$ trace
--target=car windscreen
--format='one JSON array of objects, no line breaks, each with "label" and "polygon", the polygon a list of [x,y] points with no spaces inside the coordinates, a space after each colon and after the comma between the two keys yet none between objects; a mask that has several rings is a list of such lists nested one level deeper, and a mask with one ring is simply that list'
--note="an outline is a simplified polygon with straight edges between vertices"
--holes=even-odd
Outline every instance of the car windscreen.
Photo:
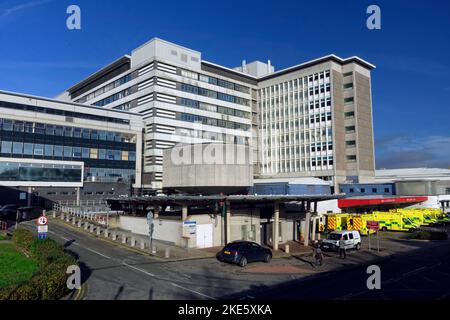
[{"label": "car windscreen", "polygon": [[339,234],[332,233],[328,235],[327,239],[334,240],[340,240],[341,236],[340,234]]}]

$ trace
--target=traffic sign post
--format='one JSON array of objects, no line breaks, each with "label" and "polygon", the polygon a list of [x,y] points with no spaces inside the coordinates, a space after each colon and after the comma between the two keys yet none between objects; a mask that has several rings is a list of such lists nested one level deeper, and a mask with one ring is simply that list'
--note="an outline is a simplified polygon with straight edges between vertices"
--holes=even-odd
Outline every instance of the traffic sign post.
[{"label": "traffic sign post", "polygon": [[44,240],[47,238],[48,228],[48,219],[45,215],[45,213],[37,219],[38,238],[40,240]]},{"label": "traffic sign post", "polygon": [[368,228],[369,244],[369,252],[371,249],[371,242],[370,231],[373,230],[377,232],[377,250],[379,253],[379,222],[377,221],[367,221],[366,224],[367,230]]}]

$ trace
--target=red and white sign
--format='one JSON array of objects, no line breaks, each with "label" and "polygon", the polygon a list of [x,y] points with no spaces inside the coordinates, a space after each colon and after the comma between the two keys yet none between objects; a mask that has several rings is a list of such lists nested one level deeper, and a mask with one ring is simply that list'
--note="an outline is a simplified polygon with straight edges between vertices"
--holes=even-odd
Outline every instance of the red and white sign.
[{"label": "red and white sign", "polygon": [[379,222],[377,221],[367,221],[366,224],[367,228],[373,230],[378,231],[379,229]]},{"label": "red and white sign", "polygon": [[46,226],[48,223],[48,218],[45,216],[40,216],[37,220],[37,224],[41,226]]}]

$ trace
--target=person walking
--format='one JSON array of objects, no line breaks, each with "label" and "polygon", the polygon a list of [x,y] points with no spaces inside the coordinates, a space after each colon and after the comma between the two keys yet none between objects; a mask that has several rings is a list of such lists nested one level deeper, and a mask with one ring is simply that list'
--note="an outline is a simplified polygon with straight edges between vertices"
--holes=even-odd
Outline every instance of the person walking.
[{"label": "person walking", "polygon": [[316,240],[314,254],[314,256],[316,263],[316,265],[322,266],[323,260],[323,253],[320,247],[320,246]]},{"label": "person walking", "polygon": [[345,242],[342,236],[339,241],[339,254],[340,258],[346,259],[346,255]]}]

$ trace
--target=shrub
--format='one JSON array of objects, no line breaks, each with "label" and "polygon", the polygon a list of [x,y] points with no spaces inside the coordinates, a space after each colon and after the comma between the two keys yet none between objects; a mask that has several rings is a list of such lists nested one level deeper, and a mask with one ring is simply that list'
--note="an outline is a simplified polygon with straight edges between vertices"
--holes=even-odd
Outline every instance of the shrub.
[{"label": "shrub", "polygon": [[35,239],[32,232],[28,230],[24,229],[18,229],[14,231],[13,236],[13,241],[14,245],[18,248],[26,251],[29,252],[32,244]]},{"label": "shrub", "polygon": [[26,230],[19,229],[15,231],[13,236],[14,242],[17,246],[30,252],[32,258],[38,262],[39,266],[38,272],[28,281],[20,285],[14,285],[0,291],[0,300],[49,300],[58,299],[65,295],[68,290],[66,286],[67,276],[66,271],[69,266],[77,264],[76,259],[66,252],[63,246],[51,239],[39,240],[34,237],[32,233]]}]

